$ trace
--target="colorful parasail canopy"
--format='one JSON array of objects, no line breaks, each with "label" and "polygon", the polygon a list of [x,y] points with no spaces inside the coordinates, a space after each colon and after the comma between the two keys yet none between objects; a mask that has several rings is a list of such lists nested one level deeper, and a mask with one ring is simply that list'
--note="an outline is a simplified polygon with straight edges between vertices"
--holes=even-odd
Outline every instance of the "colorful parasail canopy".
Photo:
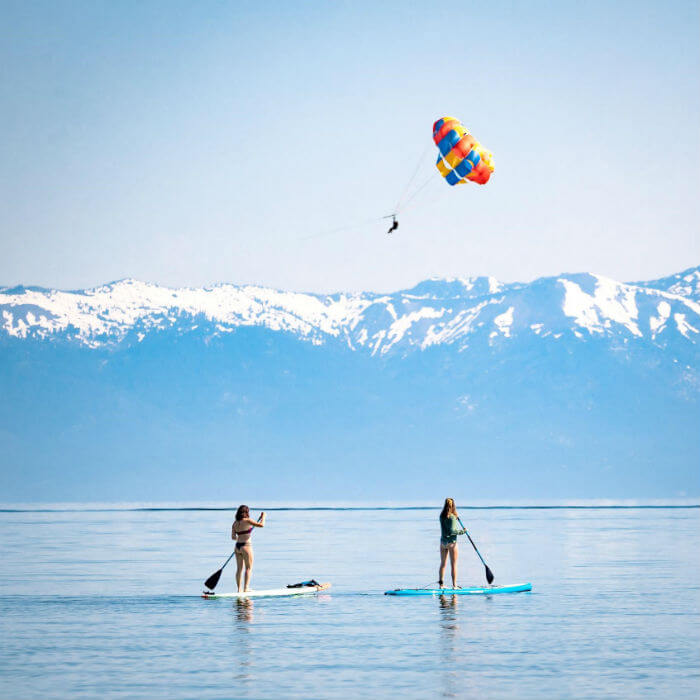
[{"label": "colorful parasail canopy", "polygon": [[460,121],[452,117],[443,117],[435,122],[433,126],[433,139],[439,150],[436,166],[449,185],[464,184],[469,181],[485,185],[494,169],[493,156],[470,134]]}]

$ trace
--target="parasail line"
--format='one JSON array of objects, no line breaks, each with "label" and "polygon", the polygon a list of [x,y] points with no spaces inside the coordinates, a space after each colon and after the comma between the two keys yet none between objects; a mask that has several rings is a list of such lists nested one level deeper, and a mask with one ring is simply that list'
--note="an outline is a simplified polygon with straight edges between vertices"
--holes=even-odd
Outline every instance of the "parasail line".
[{"label": "parasail line", "polygon": [[404,199],[420,169],[428,153],[432,148],[432,144],[429,142],[423,151],[418,161],[412,174],[395,206],[394,211],[396,212],[400,211]]},{"label": "parasail line", "polygon": [[309,240],[339,233],[350,230],[358,229],[380,221],[385,217],[381,217],[379,218],[375,218],[369,219],[361,223],[344,226],[324,231],[299,238],[298,240],[301,241]]}]

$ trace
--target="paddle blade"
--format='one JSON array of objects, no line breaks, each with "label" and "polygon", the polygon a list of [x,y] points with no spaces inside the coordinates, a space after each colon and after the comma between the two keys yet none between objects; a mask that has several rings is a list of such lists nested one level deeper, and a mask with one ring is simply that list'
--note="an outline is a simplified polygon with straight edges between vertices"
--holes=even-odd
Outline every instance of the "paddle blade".
[{"label": "paddle blade", "polygon": [[495,578],[492,572],[488,566],[485,566],[485,571],[486,577],[488,584],[491,584]]},{"label": "paddle blade", "polygon": [[206,580],[204,585],[210,590],[214,590],[214,589],[218,583],[222,573],[222,569],[219,569]]}]

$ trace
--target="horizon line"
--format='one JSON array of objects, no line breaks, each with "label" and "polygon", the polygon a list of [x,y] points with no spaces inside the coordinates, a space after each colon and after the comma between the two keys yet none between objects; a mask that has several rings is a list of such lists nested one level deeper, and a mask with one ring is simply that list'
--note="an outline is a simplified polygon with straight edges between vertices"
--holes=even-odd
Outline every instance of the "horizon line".
[{"label": "horizon line", "polygon": [[[89,513],[112,512],[212,512],[235,511],[238,506],[136,506],[138,507],[68,508],[0,508],[0,513],[61,513],[82,512]],[[650,504],[613,504],[583,505],[579,504],[561,505],[499,505],[477,506],[461,506],[460,510],[618,510],[645,509],[700,509],[700,503],[682,504],[672,503]],[[440,505],[388,506],[368,506],[277,506],[265,507],[251,506],[251,510],[257,510],[275,512],[298,511],[418,511],[439,509]]]}]

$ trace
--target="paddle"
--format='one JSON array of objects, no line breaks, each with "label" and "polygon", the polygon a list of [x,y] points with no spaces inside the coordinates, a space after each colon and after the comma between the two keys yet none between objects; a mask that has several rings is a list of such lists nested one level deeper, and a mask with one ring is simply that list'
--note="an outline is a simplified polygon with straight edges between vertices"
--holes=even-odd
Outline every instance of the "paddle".
[{"label": "paddle", "polygon": [[461,520],[458,517],[458,522],[464,531],[482,563],[485,568],[485,573],[488,584],[492,583],[494,579],[494,575],[490,569],[486,564],[482,556],[473,541],[463,524]]},{"label": "paddle", "polygon": [[234,555],[235,550],[229,557],[219,570],[218,570],[207,579],[204,584],[208,589],[213,591],[218,583],[224,569]]}]

